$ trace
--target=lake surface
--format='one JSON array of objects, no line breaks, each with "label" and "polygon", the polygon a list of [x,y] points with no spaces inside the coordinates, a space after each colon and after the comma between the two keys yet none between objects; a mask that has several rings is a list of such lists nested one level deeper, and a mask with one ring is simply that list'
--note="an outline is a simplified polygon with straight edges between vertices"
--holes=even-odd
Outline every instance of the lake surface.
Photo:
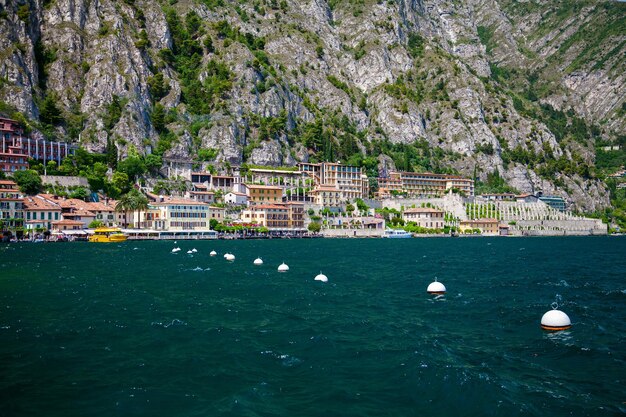
[{"label": "lake surface", "polygon": [[[182,251],[172,255],[173,242],[14,244],[0,246],[0,416],[528,416],[594,416],[626,413],[626,239],[611,237],[564,238],[481,238],[382,240],[300,240],[177,242]],[[550,333],[540,330],[539,321],[556,298],[574,323],[569,331]],[[447,286],[448,294],[435,298],[424,291],[436,277]],[[312,280],[321,271],[330,278],[328,284]],[[277,273],[277,266],[284,261],[291,267],[289,273]],[[236,255],[234,264],[222,259],[227,250]],[[258,255],[266,262],[262,267],[251,264]],[[185,252],[194,247],[199,251],[192,256]],[[213,248],[219,256],[208,257]]]}]

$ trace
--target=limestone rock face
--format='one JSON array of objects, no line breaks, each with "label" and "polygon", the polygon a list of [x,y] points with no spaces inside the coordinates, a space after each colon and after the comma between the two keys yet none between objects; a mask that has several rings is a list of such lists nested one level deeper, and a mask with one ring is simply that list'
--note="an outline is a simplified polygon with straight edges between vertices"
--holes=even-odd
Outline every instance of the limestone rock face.
[{"label": "limestone rock face", "polygon": [[[446,170],[483,179],[496,169],[517,190],[561,194],[585,211],[608,205],[607,191],[596,179],[573,174],[540,175],[543,162],[532,164],[510,159],[513,151],[541,155],[549,149],[553,158],[577,159],[593,165],[593,140],[577,144],[551,129],[539,106],[548,106],[567,115],[569,125],[575,117],[601,127],[600,135],[606,140],[625,134],[625,35],[614,28],[626,5],[618,3],[599,8],[589,4],[556,6],[551,2],[519,2],[511,0],[400,0],[393,2],[329,2],[322,0],[291,0],[259,4],[225,1],[223,6],[208,7],[206,2],[194,0],[173,2],[94,0],[31,0],[22,3],[0,0],[0,99],[36,122],[40,117],[42,99],[53,96],[66,121],[55,127],[60,135],[98,153],[114,143],[121,159],[133,148],[140,153],[157,150],[167,160],[225,164],[292,165],[301,160],[348,159],[358,152],[377,161],[367,166],[370,177],[382,169],[402,168],[400,147],[417,144],[420,162],[411,169]],[[187,62],[180,50],[192,46],[199,58],[197,69]],[[201,88],[208,107],[200,113],[190,97]],[[161,95],[155,96],[155,76],[162,76],[166,87]],[[215,63],[224,64],[228,75],[218,75],[209,67]],[[163,111],[164,124],[155,124],[154,110]],[[200,149],[213,151],[204,154],[215,158],[200,161],[197,156]],[[387,156],[379,151],[381,142],[393,145]],[[194,71],[196,84],[190,85],[189,70]]]}]

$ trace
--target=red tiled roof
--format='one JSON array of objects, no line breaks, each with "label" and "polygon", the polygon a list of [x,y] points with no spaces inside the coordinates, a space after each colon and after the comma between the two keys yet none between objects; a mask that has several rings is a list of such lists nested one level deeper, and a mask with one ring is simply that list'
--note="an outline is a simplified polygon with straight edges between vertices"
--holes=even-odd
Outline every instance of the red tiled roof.
[{"label": "red tiled roof", "polygon": [[66,225],[70,226],[77,225],[81,226],[85,223],[81,222],[67,219],[62,220],[53,222],[52,221],[52,225]]},{"label": "red tiled roof", "polygon": [[57,204],[41,196],[37,195],[32,197],[26,197],[24,200],[24,206],[26,210],[36,210],[57,211],[61,212],[61,207]]}]

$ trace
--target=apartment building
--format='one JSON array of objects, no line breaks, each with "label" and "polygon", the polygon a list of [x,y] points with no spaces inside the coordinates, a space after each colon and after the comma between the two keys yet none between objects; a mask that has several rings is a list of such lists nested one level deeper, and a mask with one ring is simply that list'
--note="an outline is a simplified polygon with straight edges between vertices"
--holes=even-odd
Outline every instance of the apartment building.
[{"label": "apartment building", "polygon": [[4,228],[13,228],[23,225],[24,211],[23,195],[15,182],[8,180],[0,180],[0,219]]},{"label": "apartment building", "polygon": [[245,223],[251,223],[271,229],[304,229],[304,207],[302,203],[292,202],[282,204],[260,204],[252,206],[247,209],[242,211],[241,220]]},{"label": "apartment building", "polygon": [[468,196],[474,196],[474,181],[470,179],[455,175],[426,173],[404,172],[396,172],[392,171],[387,176],[378,178],[378,185],[379,187],[378,196],[382,198],[387,197],[396,193],[405,193],[410,196],[440,197],[450,190],[455,189],[466,194]]},{"label": "apartment building", "polygon": [[369,181],[362,168],[354,166],[348,166],[337,163],[324,162],[320,163],[299,163],[298,166],[301,171],[308,174],[314,181],[315,189],[323,187],[328,188],[333,188],[340,191],[340,198],[344,201],[351,201],[357,198],[367,198],[369,195]]}]

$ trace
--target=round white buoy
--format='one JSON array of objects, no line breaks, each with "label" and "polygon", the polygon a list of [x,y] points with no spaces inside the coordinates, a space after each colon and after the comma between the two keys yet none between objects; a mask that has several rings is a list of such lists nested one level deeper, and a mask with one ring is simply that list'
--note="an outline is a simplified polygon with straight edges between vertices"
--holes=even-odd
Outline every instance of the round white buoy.
[{"label": "round white buoy", "polygon": [[217,254],[217,252],[213,250],[210,252],[210,256],[216,256]]},{"label": "round white buoy", "polygon": [[428,287],[427,288],[427,292],[431,294],[445,294],[446,290],[446,287],[441,283],[435,280],[434,282],[430,283]]},{"label": "round white buoy", "polygon": [[228,252],[224,254],[223,257],[226,258],[230,255]]},{"label": "round white buoy", "polygon": [[567,314],[557,309],[553,305],[553,310],[546,312],[542,317],[541,321],[541,325],[542,329],[552,331],[557,331],[569,329],[571,327],[571,323],[570,319]]},{"label": "round white buoy", "polygon": [[197,249],[195,248],[194,247],[191,251],[191,252],[196,253],[197,253]]},{"label": "round white buoy", "polygon": [[179,252],[181,249],[178,247],[177,247],[171,250],[173,251],[170,252],[174,253]]},{"label": "round white buoy", "polygon": [[320,272],[314,279],[315,281],[328,282],[328,279],[326,275],[322,274],[322,272]]},{"label": "round white buoy", "polygon": [[188,250],[187,253],[188,254],[192,254],[195,253],[191,250]]},{"label": "round white buoy", "polygon": [[253,263],[255,265],[262,265],[263,263],[262,259],[260,258],[256,258]]},{"label": "round white buoy", "polygon": [[278,268],[278,272],[287,272],[289,269],[288,265],[287,265],[283,262]]},{"label": "round white buoy", "polygon": [[229,261],[233,261],[235,260],[235,256],[234,255],[229,253],[230,254],[227,254],[226,260]]}]

